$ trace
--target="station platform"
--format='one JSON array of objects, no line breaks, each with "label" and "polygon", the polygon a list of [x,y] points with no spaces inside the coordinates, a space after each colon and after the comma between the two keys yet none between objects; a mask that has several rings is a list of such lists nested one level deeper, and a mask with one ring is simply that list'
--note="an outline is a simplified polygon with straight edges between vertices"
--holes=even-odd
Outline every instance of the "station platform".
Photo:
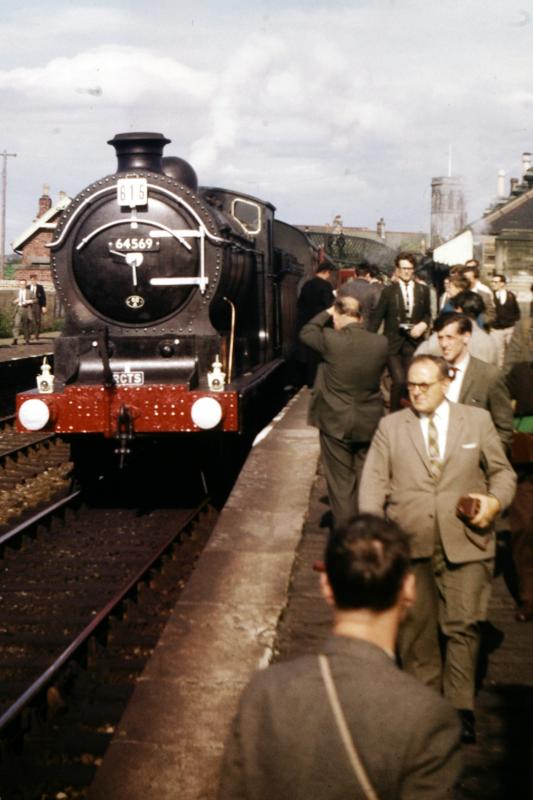
[{"label": "station platform", "polygon": [[[286,407],[252,450],[205,549],[134,692],[89,793],[89,800],[140,800],[150,796],[163,800],[215,800],[224,742],[241,692],[255,670],[273,661],[317,651],[331,626],[331,612],[319,594],[317,573],[312,570],[313,561],[322,558],[328,530],[322,523],[328,509],[324,479],[320,473],[318,432],[305,424],[309,394],[304,389]],[[514,603],[500,574],[495,580],[489,622],[484,633],[484,649],[477,706],[478,743],[464,749],[464,769],[458,799],[529,800],[533,795],[533,624],[514,621]]]},{"label": "station platform", "polygon": [[39,340],[31,339],[27,345],[23,338],[19,338],[16,345],[12,344],[13,338],[4,338],[0,339],[0,362],[6,361],[14,359],[26,358],[30,356],[53,354],[54,346],[54,340],[60,335],[58,331],[49,331],[41,333]]}]

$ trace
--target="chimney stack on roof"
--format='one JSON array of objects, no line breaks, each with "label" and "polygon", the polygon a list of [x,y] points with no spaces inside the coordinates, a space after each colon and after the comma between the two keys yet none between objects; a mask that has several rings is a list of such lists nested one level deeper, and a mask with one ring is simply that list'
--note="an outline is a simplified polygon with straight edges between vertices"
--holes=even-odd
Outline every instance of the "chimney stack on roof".
[{"label": "chimney stack on roof", "polygon": [[531,166],[531,153],[529,152],[524,152],[522,155],[522,174],[525,174]]},{"label": "chimney stack on roof", "polygon": [[379,235],[380,239],[384,240],[385,238],[385,222],[383,217],[381,217],[377,223],[377,234]]},{"label": "chimney stack on roof", "polygon": [[42,195],[39,199],[38,204],[38,212],[37,217],[41,217],[51,208],[52,204],[51,198],[49,195],[49,186],[44,183]]},{"label": "chimney stack on roof", "polygon": [[497,194],[499,198],[503,198],[505,195],[505,172],[503,169],[499,169],[497,176]]},{"label": "chimney stack on roof", "polygon": [[511,178],[510,181],[510,193],[513,193],[514,189],[515,190],[519,183],[519,179],[517,178]]}]

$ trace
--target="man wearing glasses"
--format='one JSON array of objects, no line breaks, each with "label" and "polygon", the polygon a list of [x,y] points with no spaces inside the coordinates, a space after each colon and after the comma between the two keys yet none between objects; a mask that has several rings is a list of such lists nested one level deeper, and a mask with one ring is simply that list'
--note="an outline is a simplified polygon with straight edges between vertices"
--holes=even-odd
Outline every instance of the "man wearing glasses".
[{"label": "man wearing glasses", "polygon": [[375,333],[384,321],[384,333],[388,340],[388,366],[392,381],[390,405],[391,412],[401,408],[401,401],[405,394],[405,379],[407,368],[416,348],[422,340],[430,326],[431,316],[430,291],[427,285],[415,281],[416,260],[411,253],[401,253],[395,258],[396,274],[399,279],[383,290],[368,327]]},{"label": "man wearing glasses", "polygon": [[[431,356],[416,356],[408,371],[408,390],[412,406],[382,419],[367,455],[360,487],[359,503],[361,512],[378,514],[398,523],[410,534],[414,571],[417,583],[417,600],[406,621],[400,636],[399,653],[404,669],[441,692],[459,712],[463,728],[463,743],[475,742],[474,691],[481,622],[486,619],[494,564],[495,544],[493,522],[498,513],[509,506],[514,496],[516,480],[488,411],[448,401],[445,396],[450,384],[448,363],[442,358]],[[438,632],[444,636],[446,647],[442,657]]]}]

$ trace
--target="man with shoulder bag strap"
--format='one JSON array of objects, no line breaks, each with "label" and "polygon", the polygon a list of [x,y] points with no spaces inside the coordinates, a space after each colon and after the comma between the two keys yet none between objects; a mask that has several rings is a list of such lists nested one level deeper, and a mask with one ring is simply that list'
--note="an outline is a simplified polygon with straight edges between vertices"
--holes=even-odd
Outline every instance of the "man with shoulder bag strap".
[{"label": "man with shoulder bag strap", "polygon": [[361,515],[330,535],[320,577],[322,593],[334,609],[333,632],[318,655],[307,655],[292,661],[276,664],[256,674],[244,692],[227,743],[221,776],[219,800],[372,800],[450,800],[461,768],[459,751],[460,727],[454,710],[438,694],[398,668],[394,656],[397,634],[402,618],[415,597],[414,578],[410,570],[408,537],[397,525],[371,515]]}]

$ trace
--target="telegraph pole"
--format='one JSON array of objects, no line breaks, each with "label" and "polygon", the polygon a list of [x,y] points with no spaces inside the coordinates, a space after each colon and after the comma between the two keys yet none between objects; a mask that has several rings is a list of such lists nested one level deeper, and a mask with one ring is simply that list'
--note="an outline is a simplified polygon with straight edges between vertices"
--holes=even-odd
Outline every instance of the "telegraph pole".
[{"label": "telegraph pole", "polygon": [[6,220],[6,203],[7,181],[7,157],[16,157],[17,154],[8,153],[4,148],[4,151],[0,154],[2,158],[2,176],[1,199],[1,225],[0,248],[0,279],[3,279],[5,275],[5,242]]}]

